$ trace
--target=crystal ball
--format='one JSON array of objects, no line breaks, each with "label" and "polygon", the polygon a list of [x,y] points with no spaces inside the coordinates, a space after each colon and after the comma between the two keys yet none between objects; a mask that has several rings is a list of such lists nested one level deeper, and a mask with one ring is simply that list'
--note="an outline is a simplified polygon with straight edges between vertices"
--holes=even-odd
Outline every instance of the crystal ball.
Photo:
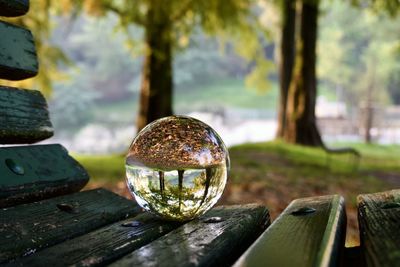
[{"label": "crystal ball", "polygon": [[131,144],[126,159],[126,176],[128,188],[140,206],[146,210],[155,214],[166,220],[185,221],[193,219],[203,214],[214,206],[222,194],[226,184],[230,163],[227,149],[219,135],[208,125],[194,118],[183,116],[171,116],[154,121],[141,130]]}]

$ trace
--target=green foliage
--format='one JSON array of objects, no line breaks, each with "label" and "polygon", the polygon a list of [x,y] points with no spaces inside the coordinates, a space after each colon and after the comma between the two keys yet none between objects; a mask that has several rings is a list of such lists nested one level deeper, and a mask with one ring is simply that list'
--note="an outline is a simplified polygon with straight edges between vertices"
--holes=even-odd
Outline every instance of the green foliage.
[{"label": "green foliage", "polygon": [[392,18],[385,14],[376,14],[367,9],[357,9],[339,1],[331,1],[323,7],[326,11],[325,16],[321,20],[318,48],[318,69],[319,79],[333,89],[342,87],[346,100],[356,105],[365,100],[367,89],[372,87],[374,100],[381,104],[387,104],[391,87],[397,80],[392,78],[398,75],[400,63],[397,59],[399,54],[397,48],[399,44],[398,32],[400,28],[400,17]]},{"label": "green foliage", "polygon": [[73,155],[84,167],[88,172],[92,180],[106,180],[111,182],[121,180],[125,178],[125,156],[121,155],[103,155],[95,156]]},{"label": "green foliage", "polygon": [[[83,11],[95,17],[106,17],[106,19],[100,19],[97,25],[91,24],[82,30],[81,43],[87,44],[95,38],[109,31],[110,27],[119,30],[112,39],[106,38],[99,41],[97,45],[83,48],[92,51],[90,60],[94,60],[94,56],[106,53],[110,56],[115,56],[115,50],[123,56],[123,49],[116,48],[112,45],[122,40],[135,57],[144,53],[143,44],[140,40],[143,36],[137,35],[138,27],[145,30],[148,10],[153,10],[159,16],[165,13],[169,16],[162,21],[173,26],[172,40],[176,40],[174,45],[178,50],[187,47],[190,43],[192,33],[199,27],[208,34],[223,36],[239,46],[252,40],[254,44],[243,56],[251,62],[255,59],[260,68],[255,68],[250,78],[252,86],[266,87],[266,77],[272,66],[263,62],[262,46],[258,46],[258,41],[264,38],[260,32],[259,24],[256,15],[253,11],[255,4],[250,0],[226,1],[221,0],[209,2],[197,0],[179,0],[169,1],[167,6],[162,0],[71,0],[55,1],[40,0],[32,2],[30,14],[18,19],[18,23],[30,28],[36,37],[41,67],[41,71],[36,79],[24,83],[23,87],[38,86],[49,96],[54,81],[66,78],[61,66],[70,63],[61,49],[49,41],[52,37],[52,31],[54,27],[55,17],[64,16],[57,23],[65,23],[80,17]],[[109,84],[110,77],[121,73],[120,69],[107,66],[110,60],[103,55],[104,62],[96,65],[96,73],[100,72],[103,81],[96,85],[97,88],[110,88],[121,84]],[[131,69],[137,73],[137,67],[126,61],[133,60],[125,56],[121,58],[113,59],[123,63],[115,65],[123,69]],[[131,82],[130,88],[137,87],[138,79],[128,81],[128,77],[122,77],[122,85]],[[118,24],[114,23],[110,24],[110,14],[118,18]],[[125,32],[125,36],[121,35],[121,30]],[[134,30],[132,30],[133,25],[136,25]]]},{"label": "green foliage", "polygon": [[39,74],[34,78],[16,82],[10,82],[2,83],[12,86],[27,88],[37,88],[41,90],[46,97],[50,96],[52,88],[52,81],[66,79],[66,75],[60,70],[60,66],[70,64],[69,60],[60,48],[49,42],[52,34],[52,30],[54,26],[52,18],[56,13],[64,7],[63,1],[35,0],[37,1],[30,1],[30,10],[27,15],[15,18],[2,18],[2,19],[18,25],[20,25],[32,31],[35,41],[39,62]]},{"label": "green foliage", "polygon": [[[361,152],[362,156],[360,167],[356,172],[354,169],[354,162],[346,155],[331,155],[329,166],[327,163],[327,154],[321,149],[294,145],[290,145],[279,142],[269,142],[265,143],[247,144],[237,146],[230,148],[232,167],[235,171],[231,172],[234,183],[242,183],[248,181],[245,177],[255,172],[259,173],[255,180],[261,180],[265,178],[265,172],[281,172],[286,174],[289,180],[319,178],[324,181],[323,177],[328,176],[334,176],[338,179],[350,179],[345,182],[350,184],[352,179],[363,181],[373,187],[379,185],[379,182],[367,176],[379,172],[394,172],[399,171],[400,162],[397,156],[400,150],[399,146],[388,146],[357,144],[351,144]],[[73,155],[89,172],[90,177],[95,181],[103,180],[116,181],[125,178],[125,170],[124,165],[125,159],[125,155],[111,155],[95,156]],[[369,188],[368,191],[372,190],[380,190],[380,188]],[[245,176],[243,171],[249,172]],[[277,160],[282,163],[276,164]],[[343,144],[338,144],[338,146],[343,146]],[[364,192],[360,189],[359,193]]]},{"label": "green foliage", "polygon": [[[324,169],[328,168],[330,173],[337,174],[355,174],[354,161],[351,159],[352,155],[335,154],[329,155],[321,148],[314,148],[297,145],[286,144],[278,141],[279,142],[271,142],[239,145],[232,148],[230,150],[246,151],[244,150],[263,151],[277,155],[283,159],[287,160],[295,164],[301,168],[301,166],[313,166],[318,168],[316,169]],[[362,155],[359,167],[356,172],[360,173],[372,171],[381,171],[396,172],[400,171],[400,160],[398,156],[400,152],[400,147],[395,145],[388,146],[386,145],[377,145],[357,143],[338,143],[330,145],[333,147],[351,146],[358,150]]]},{"label": "green foliage", "polygon": [[227,79],[228,77],[243,76],[247,71],[247,64],[235,54],[230,44],[223,45],[215,38],[207,36],[199,30],[192,34],[189,45],[182,51],[176,54],[174,60],[174,85],[179,88],[192,87],[197,84],[201,84],[210,83],[210,78],[217,80]]},{"label": "green foliage", "polygon": [[368,8],[378,14],[386,13],[393,17],[398,15],[400,11],[400,1],[396,0],[351,0],[351,4],[352,3],[357,6],[361,7]]},{"label": "green foliage", "polygon": [[[119,19],[114,15],[110,14],[100,18],[94,18],[86,16],[80,16],[69,26],[58,28],[57,39],[58,44],[68,53],[68,57],[75,62],[75,68],[79,69],[71,78],[71,80],[80,80],[84,85],[85,89],[97,93],[100,100],[108,101],[119,100],[129,97],[132,93],[132,87],[135,83],[135,78],[140,75],[141,61],[136,53],[134,56],[131,51],[124,45],[129,39],[124,33],[115,29]],[[66,41],[62,36],[69,30],[69,37]],[[137,32],[137,28],[131,29],[132,33]]]}]

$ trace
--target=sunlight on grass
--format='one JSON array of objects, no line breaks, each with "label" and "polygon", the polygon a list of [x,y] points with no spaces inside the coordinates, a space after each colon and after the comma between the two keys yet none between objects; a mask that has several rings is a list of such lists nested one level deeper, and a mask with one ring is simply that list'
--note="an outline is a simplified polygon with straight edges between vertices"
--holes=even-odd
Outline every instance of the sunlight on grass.
[{"label": "sunlight on grass", "polygon": [[[268,206],[273,219],[294,199],[298,198],[321,195],[338,194],[345,197],[348,220],[348,233],[347,246],[358,244],[356,196],[360,194],[389,190],[399,185],[400,181],[400,146],[394,146],[366,145],[362,144],[348,144],[358,149],[362,155],[360,163],[356,165],[351,155],[328,155],[323,149],[284,144],[280,142],[259,143],[238,145],[230,149],[231,163],[231,170],[228,185],[219,204],[241,204],[255,202]],[[125,184],[125,155],[84,156],[80,155],[74,155],[77,159],[88,171],[91,178],[89,188],[100,186],[105,187],[129,197]],[[340,147],[344,144],[335,144],[336,147]],[[397,184],[392,183],[395,179]]]}]

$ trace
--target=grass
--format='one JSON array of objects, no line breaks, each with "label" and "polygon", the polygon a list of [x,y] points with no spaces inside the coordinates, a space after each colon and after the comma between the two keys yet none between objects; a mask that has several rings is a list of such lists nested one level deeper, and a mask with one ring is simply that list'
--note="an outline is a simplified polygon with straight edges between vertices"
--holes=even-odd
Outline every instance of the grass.
[{"label": "grass", "polygon": [[223,102],[225,107],[242,108],[275,110],[278,96],[277,84],[273,84],[272,88],[266,92],[256,92],[256,91],[245,87],[243,80],[230,79],[197,86],[189,90],[181,89],[176,90],[175,95],[176,103],[175,107],[178,109],[187,108],[189,103],[190,108],[216,105],[219,106]]},{"label": "grass", "polygon": [[[246,88],[242,80],[232,79],[212,82],[201,85],[197,85],[189,89],[180,88],[175,90],[174,95],[174,109],[178,111],[182,110],[185,112],[203,108],[208,108],[214,106],[220,106],[222,102],[225,107],[242,108],[275,110],[278,96],[276,84],[269,92],[260,93]],[[133,121],[137,113],[138,105],[138,97],[133,96],[124,100],[111,103],[105,103],[94,106],[90,112],[94,115],[95,119],[101,121],[105,119],[112,120],[119,120],[123,122],[128,122]]]},{"label": "grass", "polygon": [[125,163],[124,165],[125,156],[121,155],[89,155],[91,156],[83,155],[73,155],[85,168],[88,172],[91,178],[91,181],[100,182],[109,182],[111,183],[116,182],[124,178],[125,174]]},{"label": "grass", "polygon": [[[221,200],[221,204],[237,204],[255,202],[266,205],[269,209],[273,218],[277,216],[293,199],[298,198],[318,195],[339,194],[345,197],[347,203],[348,227],[348,245],[353,245],[358,243],[356,204],[356,198],[358,194],[382,191],[400,187],[400,146],[388,146],[357,144],[350,144],[361,152],[362,158],[357,168],[350,155],[328,155],[321,149],[286,144],[279,142],[265,142],[267,143],[244,144],[230,148],[231,170],[228,185]],[[126,196],[129,194],[124,183],[124,155],[84,156],[77,155],[76,157],[88,171],[92,179],[89,187],[104,186]],[[337,147],[344,144],[336,144]]]},{"label": "grass", "polygon": [[[226,79],[225,80],[211,81],[201,85],[195,85],[190,88],[176,88],[174,92],[174,110],[180,112],[189,112],[195,110],[221,106],[222,102],[224,107],[250,109],[255,109],[275,111],[278,100],[278,85],[272,81],[272,87],[269,91],[263,92],[258,92],[252,89],[246,88],[242,79]],[[138,108],[138,95],[123,100],[111,103],[104,103],[100,105],[96,105],[90,112],[94,115],[95,120],[100,121],[119,121],[123,123],[128,123],[134,121]],[[336,95],[332,91],[322,84],[319,88],[319,95],[323,95],[329,100],[336,100]]]}]

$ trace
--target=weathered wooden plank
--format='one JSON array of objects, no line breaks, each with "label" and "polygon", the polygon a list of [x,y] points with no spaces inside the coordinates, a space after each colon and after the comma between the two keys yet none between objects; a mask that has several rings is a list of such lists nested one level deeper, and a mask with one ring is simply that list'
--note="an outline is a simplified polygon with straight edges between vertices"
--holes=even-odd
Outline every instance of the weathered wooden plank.
[{"label": "weathered wooden plank", "polygon": [[32,77],[36,75],[38,71],[38,64],[33,36],[29,30],[4,22],[0,21],[0,37],[1,35],[0,44],[0,79],[19,80]]},{"label": "weathered wooden plank", "polygon": [[14,258],[27,255],[32,254],[39,250],[89,232],[107,224],[138,214],[140,210],[134,202],[102,189],[87,191],[50,199],[35,203],[26,204],[0,210],[0,263],[6,262]]},{"label": "weathered wooden plank", "polygon": [[344,201],[342,197],[336,195],[332,196],[315,197],[299,199],[292,202],[278,218],[274,222],[233,266],[294,266],[298,267],[305,266],[336,266],[339,262],[341,250],[344,246],[346,223]]},{"label": "weathered wooden plank", "polygon": [[373,194],[366,194],[358,196],[358,210],[360,230],[361,247],[364,251],[365,259],[368,266],[400,266],[400,190],[394,190],[385,192]]},{"label": "weathered wooden plank", "polygon": [[70,265],[78,266],[103,265],[111,262],[143,246],[160,237],[181,225],[181,223],[177,223],[162,221],[157,219],[148,213],[138,215],[134,218],[118,222],[104,227],[89,233],[45,249],[28,257],[21,258],[9,264],[11,266],[72,266]]},{"label": "weathered wooden plank", "polygon": [[0,144],[16,144],[31,143],[49,138],[53,135],[53,128],[49,118],[49,114],[46,101],[42,94],[36,90],[29,90],[0,86]]},{"label": "weathered wooden plank", "polygon": [[269,215],[268,210],[264,207],[256,205],[246,205],[242,206],[238,206],[218,207],[210,211],[200,218],[192,221],[171,232],[166,235],[114,262],[111,266],[222,266],[228,266],[246,249],[269,224]]},{"label": "weathered wooden plank", "polygon": [[86,185],[89,179],[88,174],[80,164],[68,155],[68,151],[60,145],[55,144],[53,145],[17,146],[0,148],[0,207],[12,206],[17,204],[30,202],[51,197],[79,191],[82,188]]},{"label": "weathered wooden plank", "polygon": [[23,15],[27,13],[29,9],[29,0],[0,0],[0,16],[11,17],[19,16]]}]

